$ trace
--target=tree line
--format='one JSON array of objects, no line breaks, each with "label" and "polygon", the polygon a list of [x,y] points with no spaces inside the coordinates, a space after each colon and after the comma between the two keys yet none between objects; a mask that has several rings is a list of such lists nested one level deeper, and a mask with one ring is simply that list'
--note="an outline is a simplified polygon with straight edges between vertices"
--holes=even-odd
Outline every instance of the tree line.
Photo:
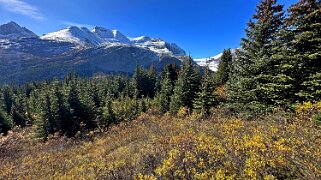
[{"label": "tree line", "polygon": [[79,132],[97,129],[95,130],[105,131],[112,125],[124,121],[128,121],[134,119],[141,113],[153,108],[160,114],[169,113],[175,114],[181,107],[185,107],[192,111],[199,111],[208,114],[209,108],[213,105],[214,101],[212,78],[211,72],[207,68],[202,75],[199,67],[194,64],[192,58],[187,57],[180,68],[173,64],[167,65],[159,75],[153,65],[148,69],[137,66],[132,77],[122,75],[104,76],[92,78],[79,77],[75,74],[71,74],[65,77],[64,80],[53,80],[42,82],[35,82],[19,85],[3,86],[1,89],[0,101],[1,105],[0,112],[0,132],[6,134],[9,130],[15,126],[33,126],[38,136],[46,140],[48,136],[58,134],[73,137]]}]

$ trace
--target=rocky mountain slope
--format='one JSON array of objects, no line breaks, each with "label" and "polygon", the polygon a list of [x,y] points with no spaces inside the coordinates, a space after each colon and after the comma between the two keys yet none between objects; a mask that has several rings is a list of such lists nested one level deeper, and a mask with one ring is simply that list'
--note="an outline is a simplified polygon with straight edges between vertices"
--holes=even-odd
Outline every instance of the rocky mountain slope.
[{"label": "rocky mountain slope", "polygon": [[144,36],[135,38],[129,38],[117,30],[111,30],[100,27],[96,27],[91,30],[84,27],[81,28],[73,26],[54,32],[45,35],[40,37],[26,28],[20,26],[14,22],[10,22],[0,26],[0,84],[11,83],[20,83],[35,80],[42,80],[55,77],[60,78],[64,77],[68,72],[76,72],[82,75],[88,76],[92,76],[98,73],[113,73],[117,72],[126,73],[132,73],[136,65],[149,66],[153,64],[160,70],[166,64],[170,63],[181,64],[181,56],[185,56],[185,51],[175,44],[167,42],[161,39]]}]

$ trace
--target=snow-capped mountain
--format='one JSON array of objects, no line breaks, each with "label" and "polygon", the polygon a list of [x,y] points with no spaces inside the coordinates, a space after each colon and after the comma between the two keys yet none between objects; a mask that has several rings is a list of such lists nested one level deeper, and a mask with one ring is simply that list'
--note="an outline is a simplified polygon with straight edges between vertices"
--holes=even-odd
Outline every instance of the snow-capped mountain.
[{"label": "snow-capped mountain", "polygon": [[110,42],[110,43],[114,42],[126,44],[130,44],[131,43],[129,39],[119,31],[117,30],[112,30],[101,27],[95,27],[90,31],[93,33],[101,39],[102,39],[102,42],[106,42],[106,43]]},{"label": "snow-capped mountain", "polygon": [[11,22],[4,24],[0,26],[0,38],[3,39],[11,39],[28,38],[32,38],[39,37],[31,31],[24,27],[19,26],[19,25],[12,21]]},{"label": "snow-capped mountain", "polygon": [[172,63],[180,65],[181,61],[181,56],[185,56],[185,52],[175,44],[166,42],[160,39],[144,36],[136,38],[131,38],[127,37],[117,30],[109,30],[105,28],[97,27],[91,30],[73,26],[39,37],[31,31],[12,22],[0,26],[0,84],[9,83],[22,83],[28,81],[49,79],[54,77],[63,78],[68,72],[76,72],[85,76],[92,76],[98,73],[113,73],[117,72],[126,73],[132,73],[137,64],[148,67],[153,63],[160,72],[166,64]]},{"label": "snow-capped mountain", "polygon": [[41,37],[42,38],[40,39],[57,41],[74,43],[76,44],[85,46],[86,45],[98,45],[102,43],[104,41],[86,28],[85,27],[79,28],[75,26],[71,26],[64,29],[60,30],[59,31],[47,34]]},{"label": "snow-capped mountain", "polygon": [[[199,66],[204,67],[207,65],[209,66],[209,69],[215,72],[218,70],[219,63],[221,60],[221,56],[222,58],[223,53],[220,53],[220,54],[207,58],[202,58],[194,59],[194,60]],[[231,49],[231,52],[234,57],[236,53],[236,51],[238,49]]]},{"label": "snow-capped mountain", "polygon": [[118,44],[136,46],[148,49],[156,53],[161,55],[178,56],[185,56],[185,51],[173,43],[169,43],[159,38],[152,38],[145,36],[134,38],[130,38],[125,36],[124,34],[117,30],[112,30],[101,27],[95,27],[90,31],[84,27],[80,28],[78,27],[72,26],[55,32],[49,33],[41,37],[41,39],[46,40],[50,40],[64,42],[68,42],[76,44],[82,46],[100,46],[105,45],[109,46],[113,44],[120,45]]}]

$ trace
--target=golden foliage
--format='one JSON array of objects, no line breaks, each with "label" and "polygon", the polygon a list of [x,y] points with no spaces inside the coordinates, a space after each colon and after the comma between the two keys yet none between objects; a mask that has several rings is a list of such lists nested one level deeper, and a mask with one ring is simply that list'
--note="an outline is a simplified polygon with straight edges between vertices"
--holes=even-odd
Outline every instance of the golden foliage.
[{"label": "golden foliage", "polygon": [[224,85],[220,85],[222,86],[219,86],[216,88],[214,93],[216,93],[214,94],[218,96],[217,97],[221,100],[226,100],[226,90]]},{"label": "golden foliage", "polygon": [[304,102],[301,104],[299,104],[297,105],[295,110],[297,114],[301,115],[308,114],[315,112],[321,112],[321,101],[314,103],[308,102]]},{"label": "golden foliage", "polygon": [[[293,179],[321,179],[321,146],[320,129],[316,128],[307,122],[302,123],[299,119],[289,122],[279,121],[277,116],[268,116],[256,121],[246,121],[234,118],[225,119],[218,114],[208,120],[203,121],[195,120],[193,116],[177,117],[142,114],[137,120],[126,123],[122,123],[110,129],[107,133],[98,135],[92,139],[84,140],[60,138],[53,138],[44,143],[29,138],[27,133],[13,139],[18,144],[11,144],[9,140],[1,144],[0,149],[5,148],[3,144],[10,144],[6,149],[6,153],[0,153],[0,179],[128,179],[143,180],[166,179]],[[14,132],[12,136],[18,136]]]},{"label": "golden foliage", "polygon": [[177,116],[182,118],[187,116],[189,113],[189,112],[188,108],[184,107],[182,107],[178,110],[177,115]]}]

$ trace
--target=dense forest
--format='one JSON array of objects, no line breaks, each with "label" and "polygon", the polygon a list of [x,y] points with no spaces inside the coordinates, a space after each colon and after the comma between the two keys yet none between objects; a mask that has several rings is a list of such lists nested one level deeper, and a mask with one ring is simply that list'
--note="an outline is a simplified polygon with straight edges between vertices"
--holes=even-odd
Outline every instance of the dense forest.
[{"label": "dense forest", "polygon": [[[224,50],[217,73],[211,72],[208,67],[202,69],[194,64],[192,57],[185,57],[180,68],[169,63],[159,74],[153,65],[147,69],[137,65],[133,76],[117,75],[98,76],[93,78],[80,77],[72,73],[61,80],[51,80],[14,85],[2,86],[0,92],[0,133],[6,136],[11,129],[30,127],[36,136],[46,141],[52,137],[62,136],[70,138],[91,132],[114,132],[119,124],[141,118],[147,112],[159,117],[159,123],[169,123],[163,119],[170,116],[175,123],[174,118],[183,117],[192,122],[194,116],[205,122],[198,127],[182,120],[186,124],[173,126],[189,133],[176,136],[170,142],[181,142],[180,146],[169,151],[164,161],[159,160],[155,161],[158,166],[151,164],[151,158],[147,163],[152,170],[145,168],[142,174],[137,175],[137,179],[153,179],[152,177],[160,177],[194,179],[206,179],[212,177],[270,178],[274,177],[283,179],[296,177],[317,179],[321,178],[320,156],[320,140],[321,107],[321,0],[301,0],[289,7],[287,11],[275,0],[262,0],[257,6],[256,11],[246,28],[246,37],[241,40],[241,47],[234,56],[229,49]],[[237,117],[237,121],[227,122],[228,128],[220,121],[215,125],[209,120],[216,116],[222,116]],[[310,127],[299,126],[294,117],[297,115],[300,120],[309,119],[312,123]],[[291,157],[286,153],[300,153],[296,146],[304,147],[310,143],[310,148],[300,155]],[[198,144],[189,153],[180,153],[179,148],[192,148],[183,142]],[[275,121],[265,117],[282,112],[284,116]],[[217,142],[217,137],[231,146],[232,150]],[[211,136],[190,132],[198,128]],[[109,176],[106,178],[115,179],[128,178],[128,176]],[[241,166],[236,164],[244,161],[237,156],[248,158]],[[214,174],[199,175],[211,169]],[[247,154],[243,152],[247,147],[250,152],[258,154]],[[257,131],[261,131],[260,136],[252,135]],[[156,171],[153,176],[144,176],[144,171],[149,175]],[[206,123],[212,125],[214,129],[208,129]],[[307,158],[301,161],[294,158],[299,157]],[[253,120],[258,120],[259,124],[252,124]],[[234,158],[224,156],[232,153]],[[238,140],[236,133],[243,135]],[[220,136],[212,131],[222,132]],[[265,146],[262,139],[268,140]],[[259,119],[264,116],[264,123]],[[237,168],[244,168],[241,173]],[[229,136],[237,139],[232,141]],[[300,169],[295,172],[292,168]],[[157,124],[155,118],[152,123]],[[283,123],[282,118],[286,119]]]}]

